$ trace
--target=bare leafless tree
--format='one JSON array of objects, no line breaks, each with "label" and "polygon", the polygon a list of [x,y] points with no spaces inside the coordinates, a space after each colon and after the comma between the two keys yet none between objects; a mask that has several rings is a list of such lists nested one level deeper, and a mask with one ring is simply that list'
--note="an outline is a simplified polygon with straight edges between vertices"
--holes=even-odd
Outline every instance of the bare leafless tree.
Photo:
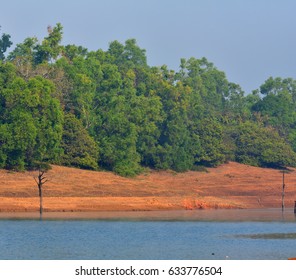
[{"label": "bare leafless tree", "polygon": [[34,179],[38,187],[39,192],[40,204],[40,218],[42,218],[43,208],[43,196],[42,189],[43,191],[43,186],[48,180],[45,176],[46,171],[39,169],[38,172],[39,172],[37,178],[34,177]]}]

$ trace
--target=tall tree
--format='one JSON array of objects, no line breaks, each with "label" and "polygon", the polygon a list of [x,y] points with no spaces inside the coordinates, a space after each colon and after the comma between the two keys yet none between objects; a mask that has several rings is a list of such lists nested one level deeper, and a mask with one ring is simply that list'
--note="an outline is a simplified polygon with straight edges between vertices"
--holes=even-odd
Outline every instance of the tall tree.
[{"label": "tall tree", "polygon": [[48,36],[43,39],[42,44],[37,44],[35,48],[35,64],[40,64],[44,62],[54,62],[62,52],[62,46],[60,45],[62,38],[63,32],[63,28],[61,24],[57,23],[55,27],[48,26],[47,30],[48,32]]},{"label": "tall tree", "polygon": [[2,161],[2,166],[15,169],[34,168],[36,162],[40,161],[57,162],[61,152],[60,143],[62,135],[62,131],[63,113],[58,100],[52,96],[54,91],[54,85],[50,82],[40,77],[33,78],[28,81],[26,81],[16,75],[16,68],[12,65],[8,63],[0,65],[0,80],[4,81],[0,89],[1,111],[0,122],[1,130],[5,132],[2,138],[1,153],[8,155],[3,163]]},{"label": "tall tree", "polygon": [[[3,33],[0,38],[0,60],[2,60],[2,62],[5,58],[5,53],[10,46],[11,48],[12,42],[13,41],[10,41],[11,36],[9,34]],[[0,25],[0,29],[1,31],[1,27]]]}]

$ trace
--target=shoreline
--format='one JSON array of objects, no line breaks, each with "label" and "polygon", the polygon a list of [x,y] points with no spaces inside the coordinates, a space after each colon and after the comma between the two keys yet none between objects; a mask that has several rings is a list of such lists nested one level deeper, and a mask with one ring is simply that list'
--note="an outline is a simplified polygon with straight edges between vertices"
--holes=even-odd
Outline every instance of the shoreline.
[{"label": "shoreline", "polygon": [[[169,210],[147,211],[108,211],[86,212],[44,212],[41,219],[48,220],[81,220],[116,221],[193,221],[211,221],[224,222],[226,221],[241,222],[251,221],[256,222],[266,221],[295,222],[296,218],[292,208],[287,208],[283,213],[280,208],[268,208],[262,209],[209,209],[204,211],[196,210],[189,211],[187,210]],[[40,214],[37,212],[0,212],[0,220],[40,220]]]},{"label": "shoreline", "polygon": [[[214,197],[205,197],[197,199],[192,197],[172,196],[166,197],[146,196],[144,197],[43,197],[43,210],[49,212],[81,212],[104,211],[144,211],[167,210],[179,210],[212,209],[246,208],[240,203],[235,201],[229,202],[228,200]],[[30,197],[26,198],[22,197],[0,197],[0,212],[12,212],[16,211],[25,212],[39,211],[39,197]]]},{"label": "shoreline", "polygon": [[[165,211],[188,210],[226,209],[259,209],[276,208],[281,205],[281,199],[268,199],[268,202],[258,204],[257,197],[231,197],[223,198],[211,196],[198,198],[190,197],[175,196],[165,197],[148,196],[146,197],[43,197],[43,208],[44,212],[88,212],[121,211]],[[0,213],[9,212],[39,212],[39,197],[0,197]],[[286,208],[293,208],[293,200],[289,199],[286,199]]]}]

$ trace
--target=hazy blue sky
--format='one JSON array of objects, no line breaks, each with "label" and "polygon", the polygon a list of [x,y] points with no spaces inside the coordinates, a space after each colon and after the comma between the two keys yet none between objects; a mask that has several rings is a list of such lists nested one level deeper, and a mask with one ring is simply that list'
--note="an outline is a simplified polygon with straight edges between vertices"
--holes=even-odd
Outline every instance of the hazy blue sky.
[{"label": "hazy blue sky", "polygon": [[73,44],[82,45],[91,50],[102,49],[106,50],[110,41],[117,40],[123,42],[129,38],[135,38],[142,49],[146,49],[149,65],[158,66],[165,64],[174,69],[178,69],[180,58],[205,57],[226,73],[229,80],[239,84],[248,93],[257,88],[270,76],[291,77],[296,79],[296,0],[120,0],[53,0],[49,1],[39,0],[11,0],[1,2],[1,11],[0,24],[3,32],[11,34],[14,44],[21,42],[27,37],[36,36],[40,39],[47,35],[46,26],[61,22],[64,27],[64,44]]}]

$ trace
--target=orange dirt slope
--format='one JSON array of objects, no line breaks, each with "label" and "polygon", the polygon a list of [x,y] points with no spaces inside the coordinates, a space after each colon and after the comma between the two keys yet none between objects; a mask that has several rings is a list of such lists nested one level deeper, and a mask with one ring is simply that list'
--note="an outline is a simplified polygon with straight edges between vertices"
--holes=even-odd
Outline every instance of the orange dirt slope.
[{"label": "orange dirt slope", "polygon": [[[177,173],[170,171],[151,171],[133,178],[124,178],[109,172],[96,172],[58,166],[53,166],[46,176],[49,180],[44,186],[44,197],[43,202],[45,211],[117,211],[197,209],[218,208],[260,208],[281,207],[282,175],[280,170],[253,167],[231,162],[222,165],[217,168],[209,168],[207,173],[191,171],[183,173]],[[39,204],[38,191],[34,178],[38,172],[23,172],[23,173],[0,170],[0,211],[38,211]],[[285,175],[285,207],[293,207],[296,199],[296,169],[291,169],[291,173]]]}]

